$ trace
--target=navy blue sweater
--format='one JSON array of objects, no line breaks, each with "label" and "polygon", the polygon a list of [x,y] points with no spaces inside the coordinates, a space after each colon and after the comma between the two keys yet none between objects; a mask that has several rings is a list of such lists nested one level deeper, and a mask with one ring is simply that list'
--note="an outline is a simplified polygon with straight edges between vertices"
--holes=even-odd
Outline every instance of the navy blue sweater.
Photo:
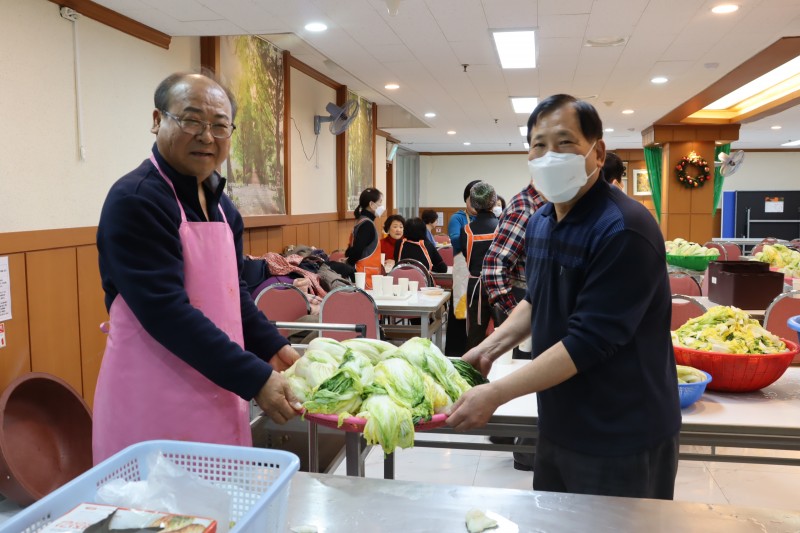
[{"label": "navy blue sweater", "polygon": [[[222,221],[218,206],[222,207],[233,233],[240,277],[240,297],[245,349],[241,348],[190,303],[184,287],[184,265],[178,229],[181,221],[179,209],[171,189],[148,159],[113,185],[103,205],[97,235],[100,271],[107,310],[118,295],[122,296],[144,328],[154,339],[216,384],[248,400],[253,398],[271,375],[272,368],[266,361],[288,342],[256,307],[241,277],[243,265],[242,244],[243,220],[230,199],[224,193],[225,180],[215,174],[204,182],[209,217],[214,221]],[[162,170],[171,178],[189,221],[206,221],[199,202],[196,177],[179,174],[162,158],[154,144],[153,151]]]},{"label": "navy blue sweater", "polygon": [[578,370],[578,375],[537,395],[540,433],[557,444],[582,453],[605,456],[633,454],[655,445],[677,433],[681,423],[675,363],[670,334],[671,299],[666,267],[664,239],[652,215],[643,206],[599,178],[595,185],[581,198],[564,219],[557,223],[553,204],[548,204],[537,210],[528,223],[526,235],[526,270],[528,289],[527,300],[532,304],[532,334],[534,355],[540,354],[559,341],[563,342]]}]

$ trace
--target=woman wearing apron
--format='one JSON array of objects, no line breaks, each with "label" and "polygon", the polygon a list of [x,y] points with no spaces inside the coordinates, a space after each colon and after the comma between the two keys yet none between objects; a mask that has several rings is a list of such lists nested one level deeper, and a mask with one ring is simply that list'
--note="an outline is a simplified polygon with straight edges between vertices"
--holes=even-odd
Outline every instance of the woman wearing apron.
[{"label": "woman wearing apron", "polygon": [[435,246],[425,238],[426,225],[421,218],[412,218],[407,220],[404,229],[404,237],[396,244],[395,258],[398,262],[404,259],[413,259],[420,262],[431,272],[443,273],[447,271],[447,266]]},{"label": "woman wearing apron", "polygon": [[359,203],[354,212],[356,220],[350,239],[350,243],[345,253],[347,263],[355,267],[356,272],[364,272],[366,276],[365,285],[367,289],[372,289],[372,275],[382,275],[380,239],[378,231],[375,225],[375,219],[383,215],[385,211],[382,193],[376,188],[367,188],[360,194]]},{"label": "woman wearing apron", "polygon": [[235,108],[225,89],[205,75],[175,73],[164,80],[156,90],[152,130],[157,140],[148,159],[113,185],[104,203],[97,235],[100,271],[110,317],[108,339],[95,391],[93,421],[93,456],[95,464],[132,444],[153,438],[251,446],[248,403],[251,398],[276,422],[282,423],[294,416],[300,405],[277,370],[288,368],[299,356],[256,307],[241,279],[243,222],[234,205],[223,193],[225,181],[214,171],[229,155]]},{"label": "woman wearing apron", "polygon": [[496,202],[496,194],[494,188],[486,182],[479,182],[472,187],[470,194],[470,202],[477,213],[475,219],[463,229],[460,240],[465,253],[469,274],[467,290],[467,350],[471,349],[481,343],[485,337],[490,316],[490,308],[485,290],[481,282],[481,274],[483,261],[496,234],[498,223],[498,219],[492,210]]}]

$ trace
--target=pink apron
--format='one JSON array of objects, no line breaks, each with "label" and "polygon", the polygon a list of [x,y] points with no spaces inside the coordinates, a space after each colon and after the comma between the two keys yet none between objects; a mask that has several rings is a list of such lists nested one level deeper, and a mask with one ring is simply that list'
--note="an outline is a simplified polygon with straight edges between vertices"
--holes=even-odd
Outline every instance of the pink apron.
[{"label": "pink apron", "polygon": [[[98,379],[94,402],[93,425],[93,459],[96,464],[132,444],[146,440],[164,439],[252,446],[249,422],[249,404],[237,395],[218,386],[161,345],[146,332],[121,296],[117,295],[110,308],[110,329]],[[188,222],[173,185],[151,155],[151,160],[173,191],[181,213],[180,238],[183,250],[185,286],[191,304],[202,312],[234,342],[243,346],[238,270],[233,236],[221,208],[223,222]]]}]

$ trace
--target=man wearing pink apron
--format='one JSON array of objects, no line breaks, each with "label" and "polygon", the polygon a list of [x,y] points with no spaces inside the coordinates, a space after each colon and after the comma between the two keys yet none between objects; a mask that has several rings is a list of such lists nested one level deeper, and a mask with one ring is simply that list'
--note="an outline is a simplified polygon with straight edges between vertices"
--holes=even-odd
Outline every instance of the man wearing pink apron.
[{"label": "man wearing pink apron", "polygon": [[223,194],[224,181],[215,171],[229,154],[235,106],[224,88],[203,75],[174,74],[163,81],[156,91],[152,130],[157,140],[149,160],[114,184],[104,204],[97,236],[101,275],[110,317],[109,336],[98,379],[94,402],[93,450],[95,464],[134,443],[152,439],[168,439],[251,446],[248,401],[253,398],[275,422],[283,423],[294,416],[300,405],[278,371],[289,367],[299,356],[256,307],[241,280],[243,221],[230,200]]}]

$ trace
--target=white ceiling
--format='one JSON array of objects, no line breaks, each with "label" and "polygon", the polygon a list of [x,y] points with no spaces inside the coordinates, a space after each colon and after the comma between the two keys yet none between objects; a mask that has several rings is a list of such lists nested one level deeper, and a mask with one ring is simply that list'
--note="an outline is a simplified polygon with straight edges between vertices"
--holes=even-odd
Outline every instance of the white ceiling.
[{"label": "white ceiling", "polygon": [[[421,152],[455,152],[524,150],[518,128],[526,123],[527,115],[513,113],[509,96],[546,96],[560,92],[590,99],[600,113],[606,127],[615,128],[604,136],[610,149],[642,148],[640,131],[783,36],[800,36],[800,0],[730,0],[741,7],[734,15],[713,15],[709,9],[723,0],[401,0],[397,16],[389,16],[385,0],[93,0],[131,18],[172,36],[266,34],[281,48],[290,50],[295,57],[381,106],[399,106],[394,112],[379,116],[379,126],[401,140],[404,147]],[[800,106],[743,126],[734,148],[779,148],[781,143],[800,138]],[[501,70],[489,29],[537,29],[537,69]],[[385,126],[406,111],[428,127],[404,128]],[[624,37],[625,45],[605,48],[583,46],[587,39]],[[326,22],[328,31],[312,34],[303,28],[310,21]],[[666,85],[653,85],[649,80],[658,74],[670,78]],[[383,89],[388,82],[398,82],[400,90]],[[429,110],[438,114],[433,119],[423,117]],[[635,110],[633,115],[620,114],[627,108]]]}]

